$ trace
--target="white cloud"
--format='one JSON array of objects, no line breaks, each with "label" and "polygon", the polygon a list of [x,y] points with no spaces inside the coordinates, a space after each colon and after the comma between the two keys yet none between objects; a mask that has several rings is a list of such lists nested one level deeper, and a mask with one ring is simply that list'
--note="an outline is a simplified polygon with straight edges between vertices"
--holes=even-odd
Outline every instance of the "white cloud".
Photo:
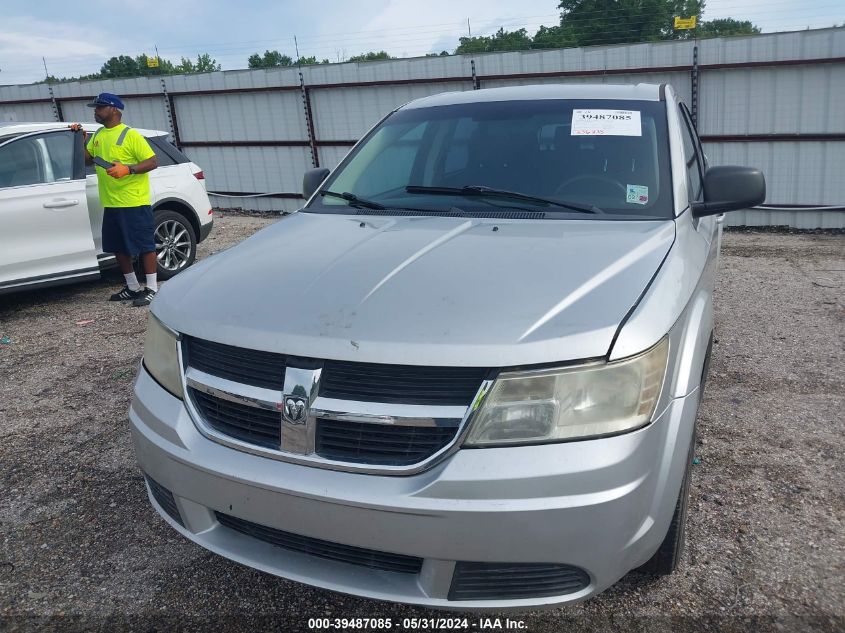
[{"label": "white cloud", "polygon": [[96,62],[102,63],[106,49],[97,42],[96,31],[80,25],[44,21],[26,17],[19,18],[4,19],[3,30],[0,34],[0,83],[30,82],[43,78],[44,74],[42,58],[46,58],[49,71],[54,75],[62,75],[61,69],[67,67],[67,60],[72,59],[76,68],[82,65],[87,61],[99,66]]},{"label": "white cloud", "polygon": [[490,34],[501,28],[512,31],[524,27],[532,36],[541,24],[551,25],[557,23],[560,15],[555,3],[548,0],[522,0],[518,5],[508,0],[465,0],[458,2],[451,0],[426,0],[423,5],[417,0],[391,0],[383,11],[374,14],[372,19],[361,28],[367,32],[383,31],[384,35],[381,40],[385,45],[380,47],[397,54],[421,55],[428,52],[438,52],[445,49],[452,52],[459,42],[460,37],[467,36],[470,27],[473,36]]}]

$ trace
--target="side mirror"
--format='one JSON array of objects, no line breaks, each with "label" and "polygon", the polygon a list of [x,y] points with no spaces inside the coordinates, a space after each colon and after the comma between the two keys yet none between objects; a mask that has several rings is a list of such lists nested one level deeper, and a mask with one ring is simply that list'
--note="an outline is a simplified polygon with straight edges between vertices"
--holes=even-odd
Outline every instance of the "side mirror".
[{"label": "side mirror", "polygon": [[710,168],[705,172],[704,183],[704,202],[693,203],[692,212],[694,217],[698,217],[718,214],[729,211],[748,208],[761,204],[766,198],[766,188],[764,176],[760,170],[756,168],[740,166],[719,166]]},{"label": "side mirror", "polygon": [[308,200],[326,179],[330,172],[330,170],[326,168],[317,168],[306,171],[303,177],[303,183],[302,188],[305,199]]}]

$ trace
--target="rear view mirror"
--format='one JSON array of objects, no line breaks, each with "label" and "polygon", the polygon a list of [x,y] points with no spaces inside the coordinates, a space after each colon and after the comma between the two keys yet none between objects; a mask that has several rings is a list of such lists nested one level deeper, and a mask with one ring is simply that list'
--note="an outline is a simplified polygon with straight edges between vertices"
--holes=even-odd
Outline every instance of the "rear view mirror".
[{"label": "rear view mirror", "polygon": [[748,208],[761,204],[766,198],[766,188],[764,176],[760,170],[756,168],[740,166],[719,166],[710,168],[705,172],[704,183],[704,202],[692,203],[692,213],[696,217],[719,214],[728,211]]},{"label": "rear view mirror", "polygon": [[326,179],[330,172],[330,170],[326,168],[317,168],[306,171],[303,177],[303,184],[302,188],[305,199],[308,200]]}]

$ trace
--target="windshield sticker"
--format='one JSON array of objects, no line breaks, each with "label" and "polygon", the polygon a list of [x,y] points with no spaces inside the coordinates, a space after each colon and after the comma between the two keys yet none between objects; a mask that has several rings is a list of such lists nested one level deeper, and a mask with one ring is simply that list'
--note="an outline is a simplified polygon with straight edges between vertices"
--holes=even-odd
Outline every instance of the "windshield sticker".
[{"label": "windshield sticker", "polygon": [[627,203],[639,204],[644,205],[648,203],[648,186],[634,185],[628,184],[626,187],[627,194],[626,199]]},{"label": "windshield sticker", "polygon": [[571,135],[576,136],[642,136],[640,111],[597,109],[574,109],[572,118]]}]

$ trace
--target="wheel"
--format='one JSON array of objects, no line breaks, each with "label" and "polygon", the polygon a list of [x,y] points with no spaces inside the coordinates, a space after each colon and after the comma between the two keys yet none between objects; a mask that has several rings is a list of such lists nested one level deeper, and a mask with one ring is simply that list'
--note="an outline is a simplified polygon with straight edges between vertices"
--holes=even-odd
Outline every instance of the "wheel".
[{"label": "wheel", "polygon": [[169,279],[191,265],[196,258],[197,240],[196,233],[188,220],[178,212],[162,209],[155,212],[155,239],[157,258],[157,274],[159,279],[164,280]]},{"label": "wheel", "polygon": [[560,195],[564,194],[567,188],[576,183],[587,181],[592,181],[606,185],[611,185],[619,189],[623,195],[626,195],[627,191],[626,187],[618,181],[608,176],[592,174],[584,174],[569,179],[557,187],[555,191],[555,195]]},{"label": "wheel", "polygon": [[673,516],[667,534],[655,554],[643,565],[635,570],[640,573],[655,575],[669,575],[676,570],[682,557],[685,543],[685,531],[689,497],[689,490],[696,439],[696,431],[694,427],[687,459],[686,468]]}]

